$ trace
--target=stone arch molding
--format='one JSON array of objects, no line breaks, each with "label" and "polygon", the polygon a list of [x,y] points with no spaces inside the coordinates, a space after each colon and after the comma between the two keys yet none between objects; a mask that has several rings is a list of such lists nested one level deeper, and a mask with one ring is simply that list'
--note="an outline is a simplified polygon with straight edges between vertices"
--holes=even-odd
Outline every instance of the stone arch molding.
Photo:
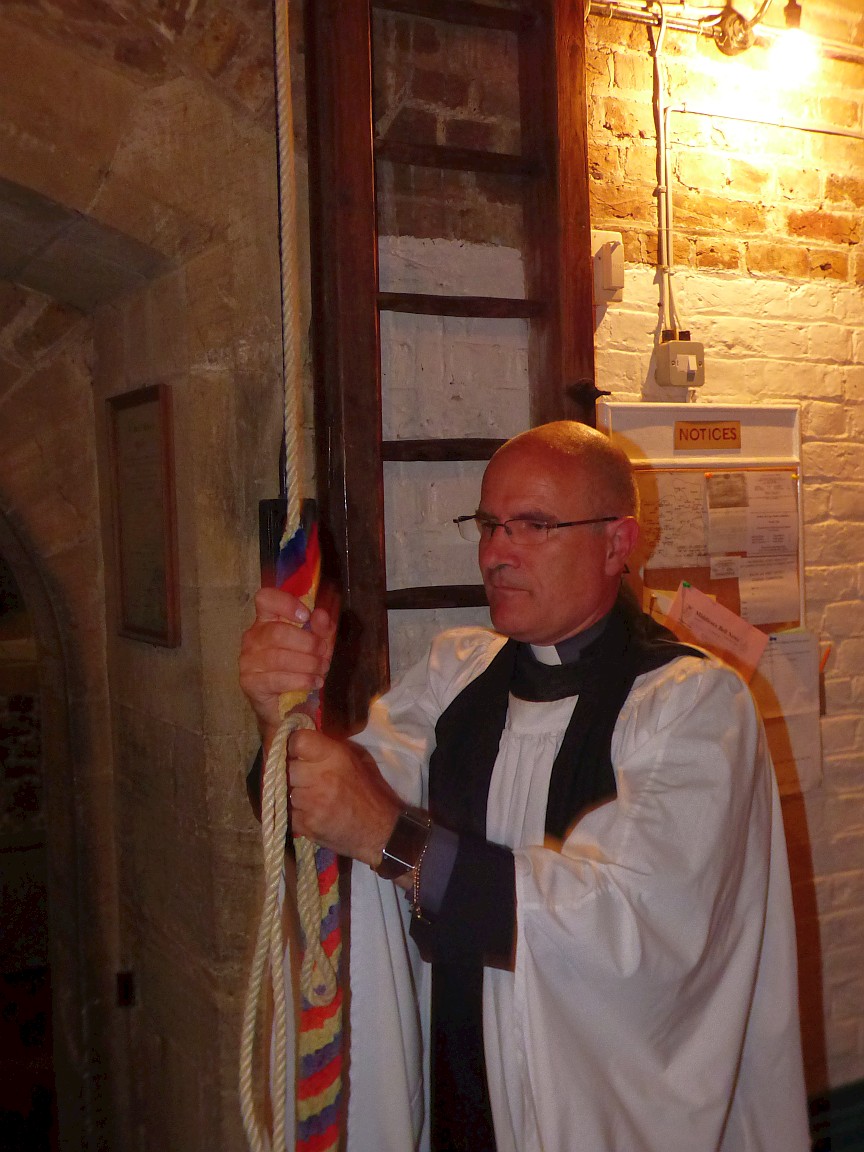
[{"label": "stone arch molding", "polygon": [[161,253],[132,237],[11,180],[0,178],[0,279],[23,285],[86,312],[169,271],[174,264]]}]

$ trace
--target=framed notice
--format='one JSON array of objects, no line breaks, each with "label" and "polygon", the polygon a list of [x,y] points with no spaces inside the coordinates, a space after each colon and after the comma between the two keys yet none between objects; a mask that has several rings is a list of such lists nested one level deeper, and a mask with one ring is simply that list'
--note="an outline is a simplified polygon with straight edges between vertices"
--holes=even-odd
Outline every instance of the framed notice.
[{"label": "framed notice", "polygon": [[107,399],[112,485],[115,562],[119,591],[119,634],[171,648],[180,644],[171,396],[168,385],[156,385]]}]

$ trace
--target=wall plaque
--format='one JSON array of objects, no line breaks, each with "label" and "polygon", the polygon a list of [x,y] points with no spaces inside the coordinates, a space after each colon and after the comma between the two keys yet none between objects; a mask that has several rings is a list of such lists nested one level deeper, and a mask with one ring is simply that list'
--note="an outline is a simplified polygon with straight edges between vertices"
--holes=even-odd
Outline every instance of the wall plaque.
[{"label": "wall plaque", "polygon": [[115,562],[119,592],[119,634],[170,648],[180,644],[171,396],[169,386],[159,384],[107,399],[112,477]]}]

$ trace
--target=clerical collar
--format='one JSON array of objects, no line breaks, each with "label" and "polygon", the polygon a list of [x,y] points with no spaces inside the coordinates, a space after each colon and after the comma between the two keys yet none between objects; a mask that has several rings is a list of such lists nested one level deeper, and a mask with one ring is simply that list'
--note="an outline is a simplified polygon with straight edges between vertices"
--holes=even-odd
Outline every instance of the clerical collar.
[{"label": "clerical collar", "polygon": [[603,633],[609,621],[610,613],[607,614],[587,629],[568,638],[556,645],[550,646],[531,645],[531,651],[537,661],[547,665],[557,665],[573,663],[579,659],[583,650]]}]

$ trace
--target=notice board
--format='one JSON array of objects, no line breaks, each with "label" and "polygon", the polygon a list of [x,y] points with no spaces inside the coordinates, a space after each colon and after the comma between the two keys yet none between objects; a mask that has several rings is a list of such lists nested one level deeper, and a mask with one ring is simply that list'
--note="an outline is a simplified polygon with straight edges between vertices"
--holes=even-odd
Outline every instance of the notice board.
[{"label": "notice board", "polygon": [[641,499],[642,537],[628,577],[645,610],[662,619],[679,590],[694,588],[768,636],[769,642],[750,684],[764,717],[782,792],[812,788],[820,779],[818,640],[804,630],[800,425],[798,405],[731,407],[649,403],[626,404],[601,401],[598,405],[598,427],[626,452],[634,466]]}]

